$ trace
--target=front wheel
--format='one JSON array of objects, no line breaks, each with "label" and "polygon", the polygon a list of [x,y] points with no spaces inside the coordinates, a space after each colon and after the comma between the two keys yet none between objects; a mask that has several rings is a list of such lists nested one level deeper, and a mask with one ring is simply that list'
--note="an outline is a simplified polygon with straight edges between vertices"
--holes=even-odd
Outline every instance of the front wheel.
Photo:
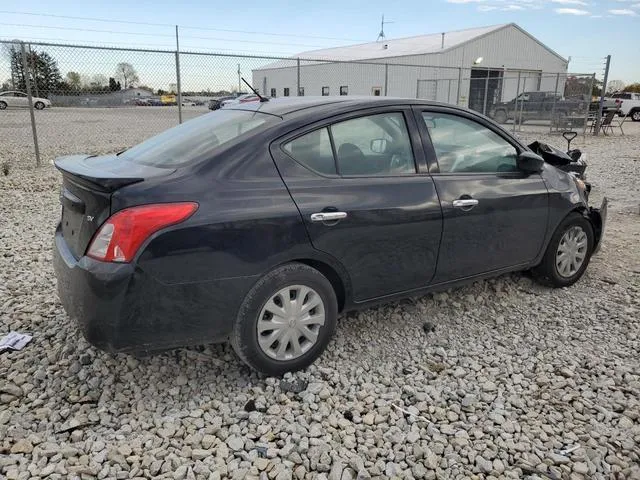
[{"label": "front wheel", "polygon": [[41,110],[45,108],[45,104],[42,102],[37,102],[34,104],[34,108],[38,110]]},{"label": "front wheel", "polygon": [[541,263],[532,270],[535,278],[539,283],[553,287],[564,287],[572,285],[581,278],[589,263],[594,244],[594,235],[591,223],[584,216],[574,211],[566,217],[557,228],[548,246]]},{"label": "front wheel", "polygon": [[7,108],[7,103],[3,101],[0,101],[0,110],[3,110]]},{"label": "front wheel", "polygon": [[230,340],[233,347],[240,358],[253,369],[269,375],[280,375],[305,368],[321,355],[334,333],[338,312],[336,294],[329,280],[318,271],[306,265],[298,263],[291,263],[277,268],[264,276],[247,294],[239,310]]},{"label": "front wheel", "polygon": [[640,110],[635,110],[631,113],[631,117],[632,121],[640,121]]}]

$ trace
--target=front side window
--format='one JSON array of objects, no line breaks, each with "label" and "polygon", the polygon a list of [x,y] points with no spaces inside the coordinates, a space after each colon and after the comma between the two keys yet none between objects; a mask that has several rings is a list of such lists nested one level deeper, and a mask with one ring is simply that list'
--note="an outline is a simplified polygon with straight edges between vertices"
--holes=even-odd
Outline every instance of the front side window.
[{"label": "front side window", "polygon": [[288,88],[284,88],[283,91],[283,96],[288,97],[290,94],[290,89]]},{"label": "front side window", "polygon": [[336,175],[336,169],[329,134],[327,128],[322,128],[299,137],[285,144],[283,148],[290,156],[303,165],[319,173],[327,175]]},{"label": "front side window", "polygon": [[475,121],[466,118],[448,114],[424,112],[423,117],[437,156],[440,173],[489,173],[518,171],[516,160],[517,156],[516,148],[491,130]]},{"label": "front side window", "polygon": [[214,150],[224,144],[230,142],[263,125],[279,121],[277,117],[252,111],[221,109],[193,119],[163,132],[121,153],[120,157],[131,162],[164,168],[174,167],[209,158]]},{"label": "front side window", "polygon": [[398,112],[394,112],[361,117],[348,120],[332,125],[331,129],[337,160],[338,173],[345,176],[398,175],[416,173],[415,163],[409,135],[403,114]]},{"label": "front side window", "polygon": [[340,89],[340,95],[343,96],[349,95],[348,94],[348,86],[341,86]]},{"label": "front side window", "polygon": [[328,86],[324,86],[323,88],[322,86],[322,96],[329,96],[329,88]]}]

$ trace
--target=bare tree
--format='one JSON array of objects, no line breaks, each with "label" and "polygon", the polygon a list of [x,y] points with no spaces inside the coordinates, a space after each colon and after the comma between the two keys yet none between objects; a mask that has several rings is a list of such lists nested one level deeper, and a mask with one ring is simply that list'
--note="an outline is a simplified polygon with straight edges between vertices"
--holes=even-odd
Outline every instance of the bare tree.
[{"label": "bare tree", "polygon": [[139,82],[139,78],[137,72],[131,64],[124,62],[122,62],[117,65],[115,76],[115,78],[121,82],[123,90],[134,86],[135,83]]},{"label": "bare tree", "polygon": [[622,91],[625,87],[626,85],[624,81],[620,80],[610,80],[607,85],[607,93],[612,93]]}]

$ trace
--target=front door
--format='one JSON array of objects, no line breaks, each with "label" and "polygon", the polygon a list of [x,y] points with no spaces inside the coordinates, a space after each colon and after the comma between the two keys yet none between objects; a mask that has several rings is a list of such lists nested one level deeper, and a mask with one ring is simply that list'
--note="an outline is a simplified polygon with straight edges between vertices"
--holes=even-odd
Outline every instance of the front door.
[{"label": "front door", "polygon": [[313,247],[331,256],[344,267],[349,274],[354,300],[361,301],[423,287],[431,282],[435,273],[442,226],[442,215],[433,181],[426,171],[424,156],[412,111],[408,108],[381,108],[354,118],[354,114],[311,126],[286,138],[279,144],[272,145],[272,154],[303,219]]},{"label": "front door", "polygon": [[517,168],[516,161],[518,150],[507,138],[470,115],[455,113],[448,109],[420,110],[417,116],[421,122],[422,134],[427,138],[428,146],[437,161],[432,174],[441,202],[443,214],[443,231],[435,282],[445,282],[491,271],[525,265],[533,260],[541,250],[547,227],[548,207],[548,191],[540,175],[522,172]]}]

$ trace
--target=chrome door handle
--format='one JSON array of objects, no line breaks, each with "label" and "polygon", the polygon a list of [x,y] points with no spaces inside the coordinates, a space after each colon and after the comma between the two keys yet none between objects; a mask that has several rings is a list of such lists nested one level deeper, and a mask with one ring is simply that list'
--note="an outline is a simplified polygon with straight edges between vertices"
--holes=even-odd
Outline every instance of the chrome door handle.
[{"label": "chrome door handle", "polygon": [[347,212],[321,212],[319,213],[315,213],[311,214],[310,218],[312,222],[321,222],[334,221],[343,219],[347,217]]},{"label": "chrome door handle", "polygon": [[456,208],[466,208],[475,206],[479,203],[477,199],[458,199],[453,201],[453,207]]}]

